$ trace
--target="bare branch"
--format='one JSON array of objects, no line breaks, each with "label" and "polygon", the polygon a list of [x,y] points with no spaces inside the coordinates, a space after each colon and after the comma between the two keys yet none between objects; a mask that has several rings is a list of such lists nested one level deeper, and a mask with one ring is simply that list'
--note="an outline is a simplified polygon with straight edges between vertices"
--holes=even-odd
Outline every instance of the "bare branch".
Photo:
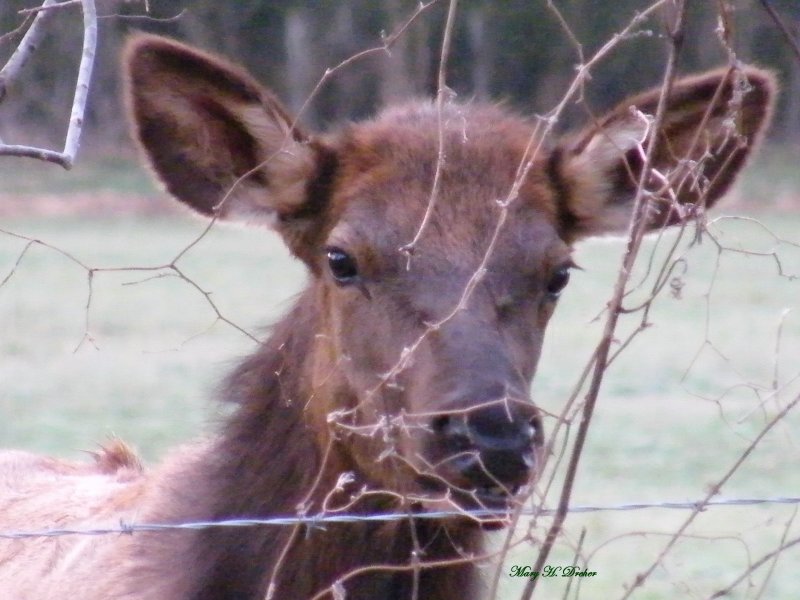
[{"label": "bare branch", "polygon": [[66,168],[71,167],[78,150],[84,120],[85,108],[89,90],[89,86],[94,63],[97,38],[97,18],[94,0],[82,0],[84,23],[84,36],[82,54],[70,120],[63,153],[68,161]]},{"label": "bare branch", "polygon": [[[645,186],[655,154],[657,135],[653,135],[648,144],[634,202],[634,206],[628,232],[628,244],[609,305],[606,323],[602,337],[594,356],[594,367],[571,456],[568,464],[557,513],[550,527],[533,569],[538,572],[542,570],[566,518],[575,478],[601,385],[604,377],[620,311],[625,293],[625,289],[645,231],[647,202]],[[662,126],[666,112],[666,101],[675,76],[678,55],[681,47],[685,10],[685,0],[675,0],[676,13],[670,32],[671,45],[656,114],[652,127],[657,132]],[[528,583],[522,596],[522,600],[531,600],[539,578],[532,578]]]},{"label": "bare branch", "polygon": [[32,158],[60,165],[66,169],[70,169],[71,165],[63,153],[57,151],[23,145],[12,145],[0,144],[0,156],[8,156]]},{"label": "bare branch", "polygon": [[710,596],[710,599],[726,597],[741,583],[756,570],[768,562],[777,560],[782,552],[800,544],[800,536],[785,542],[785,533],[784,537],[781,541],[781,545],[773,551],[765,555],[760,559],[754,563],[729,585],[725,588],[718,590]]},{"label": "bare branch", "polygon": [[[0,156],[28,157],[58,164],[66,169],[70,169],[74,163],[79,146],[84,120],[85,109],[94,62],[97,40],[97,18],[94,0],[81,0],[83,10],[84,32],[82,53],[71,112],[70,120],[63,151],[61,152],[21,145],[10,145],[0,144]],[[18,77],[22,68],[41,40],[43,35],[42,24],[53,11],[47,10],[40,10],[22,42],[14,54],[0,73],[0,103],[6,94],[8,83]],[[55,0],[46,0],[41,7],[46,8],[54,4]]]},{"label": "bare branch", "polygon": [[[66,8],[71,8],[82,5],[83,0],[65,0],[52,4],[18,10],[18,14],[23,15],[34,15],[42,12],[53,11]],[[139,3],[145,5],[145,10],[149,11],[147,4],[147,0],[123,0],[121,1],[128,4]]]},{"label": "bare branch", "polygon": [[382,44],[361,51],[349,57],[332,67],[327,68],[297,112],[291,126],[293,131],[304,114],[308,107],[328,81],[338,72],[359,61],[371,55],[383,52],[388,52],[415,21],[426,11],[441,0],[429,0],[425,2],[420,2],[412,14],[398,27],[390,35],[383,37]]},{"label": "bare branch", "polygon": [[21,34],[22,31],[28,26],[30,22],[33,17],[28,15],[17,27],[10,31],[1,35],[0,36],[0,45],[7,42],[16,36]]},{"label": "bare branch", "polygon": [[437,80],[437,88],[436,104],[438,124],[438,154],[432,187],[426,211],[414,237],[411,241],[400,248],[401,252],[406,254],[410,258],[432,215],[438,195],[442,172],[446,159],[444,147],[444,134],[443,113],[444,105],[451,97],[453,93],[448,87],[446,81],[447,67],[451,42],[458,2],[457,0],[450,0],[443,36]]},{"label": "bare branch", "polygon": [[783,21],[780,16],[769,3],[768,0],[760,0],[761,4],[783,35],[785,39],[790,46],[799,62],[800,60],[800,44],[788,27]]},{"label": "bare branch", "polygon": [[713,498],[738,470],[739,468],[752,453],[766,435],[771,431],[774,426],[782,421],[800,402],[800,394],[790,402],[767,423],[718,482],[711,486],[705,498],[697,504],[696,508],[691,512],[689,516],[673,534],[668,542],[648,568],[636,576],[633,582],[627,587],[627,591],[621,599],[629,598],[634,591],[643,585],[646,580],[662,562],[664,558],[696,518],[705,508],[708,502]]}]

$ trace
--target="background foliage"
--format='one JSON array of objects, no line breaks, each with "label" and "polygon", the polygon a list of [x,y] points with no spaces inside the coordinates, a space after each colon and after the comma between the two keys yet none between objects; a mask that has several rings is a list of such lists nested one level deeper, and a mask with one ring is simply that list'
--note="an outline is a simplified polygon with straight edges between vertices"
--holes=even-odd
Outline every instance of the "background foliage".
[{"label": "background foliage", "polygon": [[[149,0],[147,14],[143,2],[110,0],[98,3],[101,15],[98,57],[90,100],[85,151],[106,151],[128,143],[119,98],[118,60],[121,43],[134,29],[166,34],[223,54],[247,67],[297,112],[326,70],[364,49],[381,45],[384,38],[407,22],[419,5],[415,0],[242,0],[230,3],[211,0]],[[580,60],[578,48],[571,42],[548,3],[526,0],[462,0],[448,69],[448,83],[460,97],[503,99],[527,113],[546,113],[562,97]],[[331,78],[303,113],[301,121],[308,126],[326,128],[344,119],[367,116],[387,102],[414,96],[434,95],[446,2],[433,2],[388,51],[370,54]],[[50,21],[45,41],[23,79],[0,108],[0,135],[8,144],[24,138],[51,139],[65,128],[80,51],[81,17],[78,5]],[[731,0],[737,58],[775,69],[785,88],[772,137],[784,143],[800,140],[800,71],[791,64],[796,58],[756,0]],[[586,111],[600,111],[633,91],[659,83],[665,58],[663,28],[659,18],[652,18],[593,72],[593,81],[586,90],[587,104],[568,113],[561,126],[586,117]],[[649,0],[562,0],[551,3],[560,11],[588,57],[649,4]],[[726,63],[727,58],[714,33],[718,9],[717,2],[697,1],[690,4],[681,70],[688,73]],[[4,0],[0,5],[0,32],[10,32],[23,21],[18,11],[39,4],[31,0]],[[794,0],[772,0],[771,4],[791,23],[800,20],[800,4]],[[0,65],[14,48],[19,36],[11,35],[0,41]]]}]

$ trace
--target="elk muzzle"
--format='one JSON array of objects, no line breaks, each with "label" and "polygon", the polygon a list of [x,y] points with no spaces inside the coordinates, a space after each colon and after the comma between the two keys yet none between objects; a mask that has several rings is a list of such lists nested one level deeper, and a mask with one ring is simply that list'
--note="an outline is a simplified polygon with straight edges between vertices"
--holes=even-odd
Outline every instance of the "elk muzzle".
[{"label": "elk muzzle", "polygon": [[437,474],[451,487],[463,495],[471,496],[479,507],[490,508],[506,504],[524,486],[531,482],[538,469],[537,454],[543,438],[540,418],[537,409],[530,402],[502,399],[467,411],[437,416],[430,425],[434,436],[432,442],[437,458]]}]

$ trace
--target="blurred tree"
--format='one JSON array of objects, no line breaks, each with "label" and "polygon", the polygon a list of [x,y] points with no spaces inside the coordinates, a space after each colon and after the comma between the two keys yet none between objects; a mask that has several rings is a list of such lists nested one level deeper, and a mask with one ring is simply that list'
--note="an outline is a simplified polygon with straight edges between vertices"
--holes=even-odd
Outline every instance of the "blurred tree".
[{"label": "blurred tree", "polygon": [[[304,106],[301,120],[308,126],[326,128],[344,119],[369,116],[379,105],[415,96],[433,96],[447,0],[434,2],[408,24],[420,5],[418,0],[241,0],[233,3],[210,0],[151,0],[147,3],[128,0],[103,0],[97,4],[102,14],[97,61],[87,117],[87,151],[117,147],[127,137],[119,99],[118,58],[123,39],[132,30],[141,29],[182,39],[242,63],[297,111]],[[651,3],[647,0],[504,0],[461,0],[448,69],[448,85],[462,98],[496,99],[510,102],[524,112],[544,114],[560,100],[582,59],[587,59]],[[34,60],[28,65],[23,84],[15,87],[0,107],[0,136],[11,142],[24,132],[28,139],[48,140],[63,131],[68,115],[81,44],[80,8],[61,8]],[[594,68],[580,104],[571,106],[559,126],[565,127],[620,100],[625,94],[659,82],[665,59],[666,42],[660,17],[649,18],[605,60]],[[720,0],[734,11],[734,49],[738,58],[774,68],[782,78],[784,91],[775,130],[783,142],[800,140],[800,62],[757,0]],[[684,73],[726,63],[728,56],[717,35],[719,2],[690,2],[685,43],[680,65]],[[37,0],[3,0],[0,4],[0,34],[12,31],[24,21],[18,10],[39,5]],[[388,50],[376,50],[337,70],[319,89],[311,102],[305,102],[327,70],[367,48],[380,48],[392,32],[407,24],[405,31]],[[800,21],[800,3],[795,0],[769,0],[796,35]],[[20,36],[0,37],[0,61],[4,63]]]},{"label": "blurred tree", "polygon": [[775,24],[764,16],[764,12],[758,2],[750,3],[743,3],[739,11],[737,22],[743,59],[773,68],[780,77],[782,84],[782,93],[779,99],[778,122],[774,128],[774,139],[783,143],[800,144],[800,60],[797,55],[797,47],[800,47],[800,3],[795,0],[769,0],[769,4],[779,14],[790,33],[794,38],[796,49],[792,48],[777,30]]}]

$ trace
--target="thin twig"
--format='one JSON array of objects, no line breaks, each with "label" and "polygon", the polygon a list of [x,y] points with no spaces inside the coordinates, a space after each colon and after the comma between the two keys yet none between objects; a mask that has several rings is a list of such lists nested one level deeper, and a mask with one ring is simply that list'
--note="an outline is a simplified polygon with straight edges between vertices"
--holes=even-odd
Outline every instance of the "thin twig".
[{"label": "thin twig", "polygon": [[800,537],[797,537],[787,542],[783,543],[775,550],[765,555],[760,559],[754,563],[743,573],[735,580],[725,588],[719,590],[711,595],[710,599],[725,597],[729,596],[730,592],[756,570],[766,563],[779,555],[786,550],[800,544]]},{"label": "thin twig", "polygon": [[764,437],[771,431],[773,427],[784,419],[800,402],[800,395],[798,395],[782,410],[766,424],[718,482],[711,486],[704,499],[699,502],[689,516],[673,534],[668,542],[648,568],[638,574],[628,587],[626,592],[620,600],[626,600],[637,588],[642,586],[646,580],[661,563],[665,557],[700,513],[704,510],[708,503],[722,488],[745,461],[752,453]]},{"label": "thin twig", "polygon": [[767,572],[763,579],[759,590],[754,600],[758,600],[763,597],[769,583],[776,569],[779,558],[787,543],[787,539],[791,530],[798,513],[798,508],[795,507],[790,517],[785,524],[783,533],[780,540],[779,547],[780,552],[773,552]]},{"label": "thin twig", "polygon": [[412,240],[398,249],[410,259],[416,246],[432,216],[439,193],[442,171],[446,162],[443,114],[445,103],[450,100],[453,91],[448,87],[446,78],[452,35],[454,27],[458,1],[450,0],[443,36],[437,80],[436,111],[437,109],[438,143],[437,158],[434,176],[426,211]]},{"label": "thin twig", "polygon": [[[665,117],[668,97],[675,75],[678,55],[681,47],[685,6],[685,0],[677,0],[677,11],[670,33],[671,44],[664,79],[652,128],[653,134],[648,142],[641,173],[634,200],[634,206],[629,226],[627,247],[609,306],[604,332],[596,351],[593,375],[590,382],[572,452],[568,465],[556,516],[548,531],[533,570],[540,572],[545,564],[565,521],[576,475],[602,382],[605,375],[608,359],[628,280],[642,240],[647,223],[645,186],[656,151],[659,131]],[[521,598],[525,600],[532,598],[539,578],[534,578],[528,582]]]},{"label": "thin twig", "polygon": [[375,54],[388,52],[415,21],[426,11],[441,0],[430,0],[426,3],[420,2],[412,14],[398,27],[390,35],[383,37],[381,44],[361,51],[349,57],[332,67],[327,68],[297,112],[290,126],[290,131],[294,131],[301,118],[324,86],[336,73],[363,59]]},{"label": "thin twig", "polygon": [[28,14],[19,25],[10,31],[7,32],[0,35],[0,45],[9,42],[16,36],[20,35],[28,26],[30,22],[34,17]]},{"label": "thin twig", "polygon": [[0,282],[0,287],[6,284],[15,274],[23,259],[33,246],[40,246],[57,253],[84,270],[87,274],[88,289],[87,296],[84,334],[76,349],[80,348],[87,341],[94,344],[90,329],[90,314],[93,296],[92,287],[95,276],[102,273],[138,272],[155,273],[149,280],[169,275],[177,277],[201,294],[214,313],[216,318],[215,322],[222,322],[236,330],[254,342],[259,343],[259,339],[228,317],[224,315],[212,298],[212,293],[204,289],[195,281],[184,273],[178,265],[179,260],[184,256],[189,249],[198,243],[200,238],[207,234],[209,228],[205,228],[201,235],[178,253],[169,263],[153,266],[113,267],[91,267],[67,251],[39,239],[33,238],[0,228],[0,233],[25,242],[24,246],[11,269]]},{"label": "thin twig", "polygon": [[[571,564],[576,565],[581,558],[582,551],[587,531],[586,527],[582,527],[578,541],[573,555],[573,559]],[[565,586],[562,600],[568,600],[571,587],[573,582],[573,578],[569,578],[566,586]]]},{"label": "thin twig", "polygon": [[795,37],[783,21],[780,16],[769,3],[768,0],[760,0],[761,4],[781,32],[797,58],[800,62],[800,45]]},{"label": "thin twig", "polygon": [[[44,12],[49,12],[61,9],[79,6],[83,3],[83,0],[65,0],[51,4],[46,3],[41,6],[18,10],[18,14],[23,15],[27,15],[38,14]],[[146,0],[121,0],[125,3],[131,4],[134,3],[139,3],[146,4]]]}]

